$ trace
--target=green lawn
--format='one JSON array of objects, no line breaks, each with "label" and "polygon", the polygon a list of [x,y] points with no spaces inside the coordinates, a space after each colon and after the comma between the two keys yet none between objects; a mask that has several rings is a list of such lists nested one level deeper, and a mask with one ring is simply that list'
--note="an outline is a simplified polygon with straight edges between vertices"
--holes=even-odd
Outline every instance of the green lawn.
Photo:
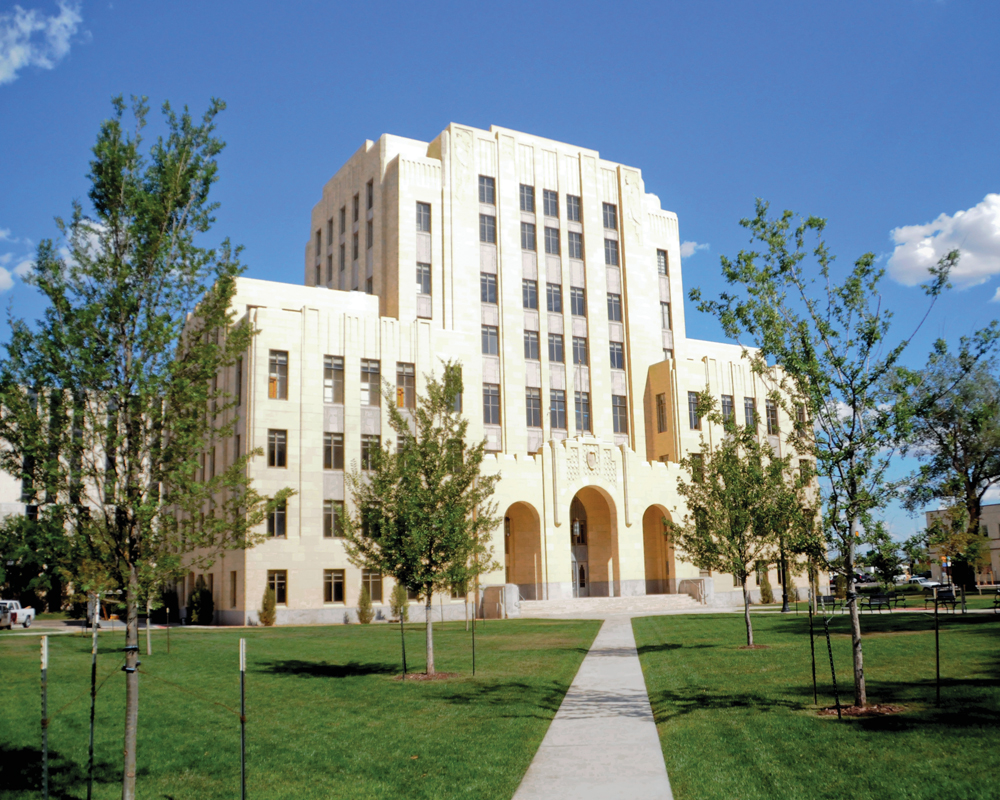
[{"label": "green lawn", "polygon": [[[238,638],[247,637],[247,735],[248,795],[257,798],[511,798],[598,629],[598,621],[490,621],[477,627],[477,677],[471,677],[470,641],[462,622],[434,625],[438,671],[461,672],[461,677],[443,682],[395,681],[400,669],[400,628],[386,625],[171,632],[171,654],[167,656],[165,632],[154,632],[154,655],[140,657],[149,675],[140,678],[139,795],[150,798],[231,798],[239,796],[239,720],[231,710],[239,705]],[[40,756],[38,636],[3,636],[0,640],[4,701],[0,708],[0,799],[38,797]],[[49,710],[56,715],[49,731],[52,798],[85,798],[90,665],[89,636],[50,636]],[[95,798],[119,798],[124,689],[123,673],[117,670],[123,634],[102,633],[99,674],[111,676],[98,697]],[[423,670],[423,625],[412,625],[406,634],[410,671]]]},{"label": "green lawn", "polygon": [[[1000,618],[990,615],[942,616],[942,708],[935,707],[933,619],[917,614],[863,616],[865,664],[870,702],[902,704],[907,712],[887,717],[845,720],[818,716],[813,703],[807,616],[755,615],[755,641],[769,649],[740,650],[746,636],[742,618],[736,615],[648,617],[633,620],[637,644],[671,782],[677,800],[780,798],[878,798],[994,798],[1000,795]],[[831,624],[834,656],[842,700],[853,702],[848,617],[838,615]],[[820,706],[832,705],[831,677],[825,638],[816,638]]]}]

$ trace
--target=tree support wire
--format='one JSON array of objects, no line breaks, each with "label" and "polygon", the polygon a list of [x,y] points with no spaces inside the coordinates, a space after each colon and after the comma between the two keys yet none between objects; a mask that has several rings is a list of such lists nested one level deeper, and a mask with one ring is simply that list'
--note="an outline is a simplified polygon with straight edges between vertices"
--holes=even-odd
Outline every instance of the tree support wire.
[{"label": "tree support wire", "polygon": [[824,625],[830,665],[837,712],[838,720],[842,720],[842,711],[839,698],[839,694],[836,677],[829,628],[829,617],[824,617]]}]

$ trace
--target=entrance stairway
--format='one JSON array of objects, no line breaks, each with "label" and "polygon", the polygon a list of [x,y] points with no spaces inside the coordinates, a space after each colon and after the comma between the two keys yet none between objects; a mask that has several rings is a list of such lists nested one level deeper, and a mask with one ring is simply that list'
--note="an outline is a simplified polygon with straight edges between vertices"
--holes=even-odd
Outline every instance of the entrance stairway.
[{"label": "entrance stairway", "polygon": [[597,597],[567,598],[531,601],[524,600],[520,601],[520,614],[522,618],[541,618],[592,614],[596,615],[671,612],[704,608],[688,594],[665,594],[628,597]]}]

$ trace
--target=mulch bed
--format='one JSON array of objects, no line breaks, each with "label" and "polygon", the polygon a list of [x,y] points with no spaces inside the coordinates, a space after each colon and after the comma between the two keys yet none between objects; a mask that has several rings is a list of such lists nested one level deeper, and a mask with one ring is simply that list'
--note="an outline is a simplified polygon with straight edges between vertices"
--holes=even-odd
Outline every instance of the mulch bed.
[{"label": "mulch bed", "polygon": [[[841,706],[841,712],[843,716],[854,717],[874,717],[885,716],[905,712],[906,708],[903,706],[887,704],[874,704],[863,707],[853,706]],[[837,711],[836,706],[819,709],[818,714],[821,716],[837,716]]]},{"label": "mulch bed", "polygon": [[[407,673],[404,680],[411,681],[433,681],[444,680],[459,677],[461,673],[449,672],[438,672],[433,675],[429,675],[425,673]],[[393,679],[397,681],[403,680],[403,676],[397,676]]]}]

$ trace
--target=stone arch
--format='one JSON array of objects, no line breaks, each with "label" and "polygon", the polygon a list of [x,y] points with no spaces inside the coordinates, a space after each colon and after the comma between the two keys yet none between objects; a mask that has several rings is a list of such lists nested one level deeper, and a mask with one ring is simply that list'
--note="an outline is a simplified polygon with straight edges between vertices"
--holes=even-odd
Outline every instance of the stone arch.
[{"label": "stone arch", "polygon": [[[621,594],[621,583],[618,545],[617,516],[614,500],[606,491],[596,486],[586,486],[576,493],[570,507],[570,538],[574,591],[577,596],[617,596]],[[580,522],[585,526],[585,543],[574,543],[574,538],[581,529]],[[581,575],[586,581],[585,588],[580,586]]]},{"label": "stone arch", "polygon": [[543,599],[543,573],[540,518],[538,512],[530,503],[519,501],[509,507],[504,516],[504,557],[506,582],[517,584],[521,597],[526,600]]},{"label": "stone arch", "polygon": [[647,508],[643,516],[643,542],[646,594],[667,594],[676,592],[675,554],[673,544],[664,533],[664,519],[671,521],[671,516],[664,506],[654,504]]}]

